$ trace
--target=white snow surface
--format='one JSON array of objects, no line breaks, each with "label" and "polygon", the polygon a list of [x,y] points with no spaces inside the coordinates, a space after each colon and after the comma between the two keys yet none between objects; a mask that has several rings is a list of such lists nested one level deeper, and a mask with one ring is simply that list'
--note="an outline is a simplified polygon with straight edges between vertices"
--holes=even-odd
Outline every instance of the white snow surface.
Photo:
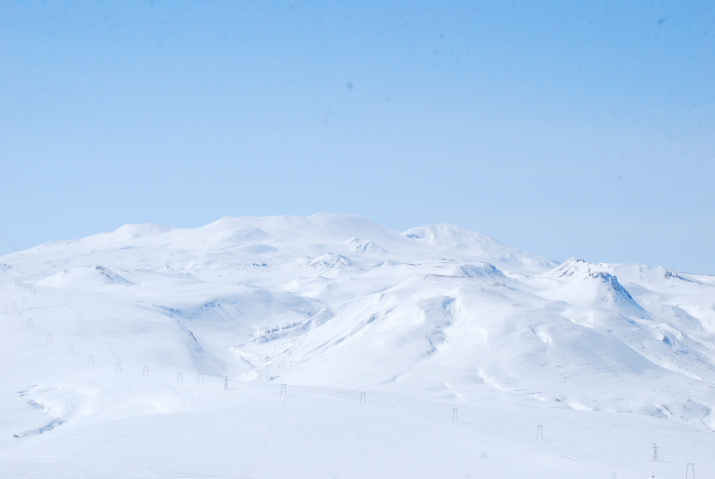
[{"label": "white snow surface", "polygon": [[[597,478],[676,477],[692,462],[701,478],[715,474],[715,277],[680,273],[661,266],[591,263],[573,257],[561,264],[509,247],[487,236],[450,225],[425,226],[398,233],[359,217],[321,213],[308,217],[226,217],[201,228],[183,229],[151,224],[133,225],[74,241],[56,241],[0,258],[0,323],[2,327],[0,393],[0,477],[77,477],[394,478],[474,477]],[[652,443],[658,443],[659,462],[652,461]]]}]

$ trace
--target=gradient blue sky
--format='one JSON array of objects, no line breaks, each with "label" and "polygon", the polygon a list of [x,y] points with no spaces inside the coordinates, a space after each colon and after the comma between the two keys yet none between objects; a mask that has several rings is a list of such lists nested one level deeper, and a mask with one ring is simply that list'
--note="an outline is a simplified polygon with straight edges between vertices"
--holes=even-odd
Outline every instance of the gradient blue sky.
[{"label": "gradient blue sky", "polygon": [[357,214],[396,230],[438,222],[452,223],[487,234],[504,242],[559,261],[573,255],[595,262],[632,262],[667,265],[682,271],[715,274],[715,1],[515,1],[427,2],[405,1],[316,2],[127,1],[99,2],[0,0],[0,255],[56,239],[71,239],[115,229],[125,223],[154,222],[183,227],[201,226],[224,216],[291,214],[307,215],[320,211]]}]

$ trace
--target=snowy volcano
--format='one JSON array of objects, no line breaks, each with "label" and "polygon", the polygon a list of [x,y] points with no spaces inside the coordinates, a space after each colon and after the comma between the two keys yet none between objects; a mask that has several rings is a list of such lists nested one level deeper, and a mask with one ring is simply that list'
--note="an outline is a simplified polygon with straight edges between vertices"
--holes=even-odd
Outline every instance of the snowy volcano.
[{"label": "snowy volcano", "polygon": [[[129,225],[79,240],[53,242],[0,258],[0,311],[3,323],[0,442],[0,471],[38,477],[396,477],[661,477],[697,462],[699,470],[715,472],[715,322],[715,277],[677,272],[665,267],[594,263],[572,258],[562,264],[507,246],[487,236],[450,225],[424,226],[399,233],[354,216],[319,214],[308,217],[224,218],[198,229],[182,229],[156,225]],[[661,442],[663,462],[651,461],[651,445]]]}]

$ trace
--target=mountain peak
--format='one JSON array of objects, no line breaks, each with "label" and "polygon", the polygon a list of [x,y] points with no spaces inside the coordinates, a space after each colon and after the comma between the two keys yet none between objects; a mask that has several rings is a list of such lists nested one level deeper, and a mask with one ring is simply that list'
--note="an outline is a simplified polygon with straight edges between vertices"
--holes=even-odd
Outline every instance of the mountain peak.
[{"label": "mountain peak", "polygon": [[560,278],[564,278],[576,276],[584,277],[591,271],[593,264],[579,258],[572,256],[548,273],[549,276]]}]

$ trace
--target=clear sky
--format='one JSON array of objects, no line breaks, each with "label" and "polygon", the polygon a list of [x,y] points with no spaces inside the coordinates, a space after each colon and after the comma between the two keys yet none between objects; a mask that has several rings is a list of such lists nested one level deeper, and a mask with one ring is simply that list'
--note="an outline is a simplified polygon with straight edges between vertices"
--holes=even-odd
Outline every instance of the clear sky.
[{"label": "clear sky", "polygon": [[114,229],[126,223],[153,222],[182,227],[202,226],[223,216],[307,215],[320,211],[356,214],[397,230],[433,223],[452,223],[493,236],[503,242],[559,261],[573,255],[595,262],[633,262],[668,266],[687,272],[715,274],[715,1],[335,1],[331,2],[231,1],[0,1],[0,255],[55,239],[71,239]]}]

